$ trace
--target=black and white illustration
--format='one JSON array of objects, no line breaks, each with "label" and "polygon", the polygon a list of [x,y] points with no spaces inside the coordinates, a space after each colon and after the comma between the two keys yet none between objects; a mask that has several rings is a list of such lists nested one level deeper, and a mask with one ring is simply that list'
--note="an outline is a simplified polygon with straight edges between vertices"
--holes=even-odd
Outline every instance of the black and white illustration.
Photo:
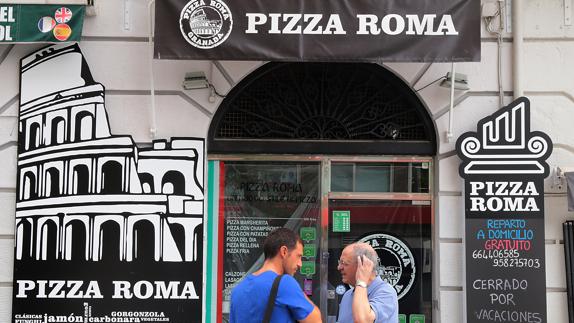
[{"label": "black and white illustration", "polygon": [[[21,62],[21,77],[17,184],[14,307],[14,318],[24,315],[68,315],[72,312],[80,316],[103,317],[117,311],[160,311],[147,317],[165,317],[170,322],[201,322],[204,196],[204,140],[196,138],[176,138],[154,141],[151,147],[138,148],[130,135],[111,134],[105,106],[105,88],[95,81],[78,44],[50,46],[23,58]],[[53,291],[62,282],[61,291]]]},{"label": "black and white illustration", "polygon": [[476,132],[465,133],[457,140],[457,152],[462,161],[458,171],[464,179],[466,275],[466,317],[468,323],[491,322],[546,322],[545,244],[544,201],[544,178],[550,173],[546,160],[552,152],[552,143],[547,134],[530,130],[530,101],[524,97],[516,100],[496,113],[479,121]]},{"label": "black and white illustration", "polygon": [[544,162],[551,152],[551,141],[545,133],[530,131],[530,103],[527,98],[523,97],[518,99],[505,108],[479,122],[476,133],[471,132],[464,134],[458,139],[459,155],[463,162],[460,168],[460,174],[463,178],[467,175],[492,174],[533,174],[548,175],[548,165]]}]

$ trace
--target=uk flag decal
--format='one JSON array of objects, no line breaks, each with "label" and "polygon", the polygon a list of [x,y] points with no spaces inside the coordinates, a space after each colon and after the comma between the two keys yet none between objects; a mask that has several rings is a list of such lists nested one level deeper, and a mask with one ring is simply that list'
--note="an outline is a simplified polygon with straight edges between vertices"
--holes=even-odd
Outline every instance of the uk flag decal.
[{"label": "uk flag decal", "polygon": [[71,20],[72,16],[72,12],[69,8],[65,7],[61,7],[56,10],[55,15],[56,22],[59,24],[64,23],[66,23]]}]

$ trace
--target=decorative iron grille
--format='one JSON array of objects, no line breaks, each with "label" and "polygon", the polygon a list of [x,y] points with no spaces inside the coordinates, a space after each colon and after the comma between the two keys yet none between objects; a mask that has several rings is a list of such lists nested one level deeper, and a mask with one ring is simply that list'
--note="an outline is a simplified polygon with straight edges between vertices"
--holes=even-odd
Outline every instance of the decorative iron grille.
[{"label": "decorative iron grille", "polygon": [[247,79],[237,86],[223,102],[212,124],[210,131],[210,141],[215,142],[222,140],[228,142],[236,140],[311,141],[349,141],[406,142],[413,141],[434,144],[434,129],[422,105],[412,90],[400,79],[380,65],[372,64],[328,63],[269,63],[254,73],[253,77]]}]

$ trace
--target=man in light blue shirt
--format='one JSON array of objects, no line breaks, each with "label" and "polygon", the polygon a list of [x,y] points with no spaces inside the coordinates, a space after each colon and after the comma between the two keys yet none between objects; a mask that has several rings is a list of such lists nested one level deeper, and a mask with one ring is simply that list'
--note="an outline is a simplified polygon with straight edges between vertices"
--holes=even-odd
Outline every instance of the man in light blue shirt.
[{"label": "man in light blue shirt", "polygon": [[344,248],[339,261],[338,268],[342,276],[342,281],[354,287],[348,290],[343,296],[339,308],[338,323],[360,323],[364,322],[387,323],[398,323],[398,300],[396,291],[391,285],[381,279],[377,274],[375,264],[378,263],[378,257],[376,252],[368,243],[354,243]]}]

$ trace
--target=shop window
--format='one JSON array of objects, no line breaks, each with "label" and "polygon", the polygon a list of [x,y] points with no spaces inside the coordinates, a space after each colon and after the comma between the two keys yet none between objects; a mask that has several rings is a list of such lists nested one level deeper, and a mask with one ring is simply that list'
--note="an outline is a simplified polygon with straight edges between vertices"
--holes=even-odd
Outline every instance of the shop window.
[{"label": "shop window", "polygon": [[429,193],[429,174],[428,163],[335,163],[332,165],[331,180],[331,188],[333,192],[385,192],[408,193]]},{"label": "shop window", "polygon": [[[394,287],[399,297],[399,312],[406,317],[425,317],[425,322],[432,322],[432,200],[429,189],[431,159],[422,157],[421,161],[405,162],[391,158],[379,158],[385,161],[356,162],[316,157],[323,162],[255,161],[219,161],[219,197],[219,223],[224,224],[219,239],[219,278],[224,282],[218,299],[222,302],[221,316],[225,318],[230,305],[230,294],[237,282],[260,267],[263,262],[263,240],[271,230],[282,226],[298,232],[304,241],[303,267],[295,276],[302,288],[330,321],[336,320],[341,296],[350,287],[342,283],[337,267],[337,262],[344,247],[355,242],[365,242],[372,245],[381,260],[377,274]],[[328,255],[322,264],[320,255]],[[330,188],[328,182],[326,174],[330,174]],[[326,194],[328,199],[321,199],[322,194]]]},{"label": "shop window", "polygon": [[[319,180],[320,168],[318,163],[238,163],[225,163],[223,176],[225,184],[220,189],[223,196],[223,214],[219,214],[224,222],[223,235],[219,241],[225,241],[220,256],[222,267],[220,268],[225,282],[220,296],[224,304],[224,313],[229,304],[230,294],[235,282],[258,269],[262,265],[263,259],[262,249],[264,240],[268,233],[275,228],[286,227],[298,232],[302,230],[312,231],[314,235],[313,239],[307,241],[308,247],[318,247],[320,240],[320,228],[319,224],[320,210],[319,197],[320,187]],[[308,288],[317,291],[310,297],[319,305],[319,257],[305,258],[305,267],[313,268],[314,272],[307,275],[296,274],[296,279],[303,285],[305,278],[312,283]]]},{"label": "shop window", "polygon": [[435,133],[432,120],[415,92],[401,79],[381,65],[362,63],[273,63],[266,64],[248,76],[230,91],[220,106],[210,126],[207,145],[210,153],[264,153],[360,154],[432,155],[436,152]]}]

